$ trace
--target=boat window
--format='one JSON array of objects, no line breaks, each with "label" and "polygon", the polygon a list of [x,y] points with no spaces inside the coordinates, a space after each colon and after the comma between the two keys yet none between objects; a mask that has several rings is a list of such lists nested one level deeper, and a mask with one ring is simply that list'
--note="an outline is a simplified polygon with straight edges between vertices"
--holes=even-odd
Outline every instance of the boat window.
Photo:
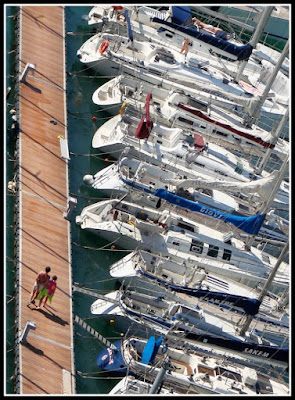
[{"label": "boat window", "polygon": [[135,216],[136,216],[136,218],[144,221],[147,220],[148,216],[148,214],[142,211],[138,212],[137,212]]},{"label": "boat window", "polygon": [[239,203],[238,205],[240,210],[249,212],[250,210],[248,206],[244,205]]},{"label": "boat window", "polygon": [[211,197],[213,197],[213,191],[210,189],[206,189],[208,188],[201,190],[204,192],[202,193]]},{"label": "boat window", "polygon": [[207,255],[211,257],[215,257],[215,259],[218,255],[219,247],[217,247],[213,245],[210,245],[209,243],[209,248],[207,254]]},{"label": "boat window", "polygon": [[224,252],[222,258],[224,260],[225,260],[229,261],[231,258],[231,254],[232,254],[231,250],[225,249],[224,248]]},{"label": "boat window", "polygon": [[195,161],[194,164],[199,166],[203,168],[205,167],[205,165]]},{"label": "boat window", "polygon": [[243,166],[242,163],[238,162],[237,161],[237,165],[235,169],[235,172],[239,174],[242,174],[243,170]]},{"label": "boat window", "polygon": [[221,136],[227,137],[228,135],[225,133],[221,131],[216,131],[215,133]]},{"label": "boat window", "polygon": [[221,171],[215,169],[214,172],[221,175],[226,176],[227,176],[227,174]]},{"label": "boat window", "polygon": [[191,244],[190,251],[191,251],[195,253],[200,254],[203,252],[204,243],[196,240],[194,238],[192,241],[192,246]]},{"label": "boat window", "polygon": [[193,125],[193,121],[187,119],[182,117],[178,117],[178,120],[187,124],[192,125]]},{"label": "boat window", "polygon": [[250,180],[254,180],[252,181],[257,180],[257,175],[253,174],[250,172],[249,175]]}]

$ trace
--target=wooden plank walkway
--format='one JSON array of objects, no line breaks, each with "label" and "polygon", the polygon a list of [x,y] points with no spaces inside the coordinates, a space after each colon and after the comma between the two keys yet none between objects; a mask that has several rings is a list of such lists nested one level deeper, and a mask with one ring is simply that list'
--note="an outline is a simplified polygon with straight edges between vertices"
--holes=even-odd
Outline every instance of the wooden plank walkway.
[{"label": "wooden plank walkway", "polygon": [[[17,303],[16,362],[16,394],[75,394],[73,330],[72,287],[70,224],[63,216],[67,209],[68,190],[68,160],[61,157],[61,153],[59,136],[67,137],[65,45],[65,23],[64,6],[20,6],[18,30],[20,79],[27,63],[32,64],[35,68],[29,70],[24,82],[19,81],[17,106],[20,130],[17,146],[17,158],[18,162],[16,223],[17,229],[16,241],[17,253]],[[51,267],[51,276],[57,275],[57,289],[52,302],[46,309],[37,310],[34,305],[27,307],[36,275],[47,266]],[[18,343],[27,321],[36,323],[36,329],[29,332],[26,344]]]}]

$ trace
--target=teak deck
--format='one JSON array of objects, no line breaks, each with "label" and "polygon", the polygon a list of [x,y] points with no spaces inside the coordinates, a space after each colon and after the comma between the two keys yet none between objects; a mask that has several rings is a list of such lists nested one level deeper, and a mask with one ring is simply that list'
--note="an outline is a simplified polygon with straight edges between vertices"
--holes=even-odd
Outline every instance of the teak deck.
[{"label": "teak deck", "polygon": [[[73,331],[71,251],[70,238],[70,222],[63,217],[67,210],[68,188],[68,167],[67,160],[62,158],[59,135],[67,139],[65,43],[65,23],[64,6],[40,6],[20,6],[19,23],[19,100],[19,118],[18,185],[18,226],[16,239],[18,248],[18,287],[17,330],[18,328],[16,367],[16,394],[75,394]],[[36,275],[47,266],[51,267],[50,276],[57,275],[57,289],[51,304],[48,300],[47,309],[37,310],[34,304],[27,308]],[[27,321],[36,323],[36,329],[28,331],[27,343],[18,343]],[[29,70],[24,81],[20,81],[27,62],[35,67]]]}]

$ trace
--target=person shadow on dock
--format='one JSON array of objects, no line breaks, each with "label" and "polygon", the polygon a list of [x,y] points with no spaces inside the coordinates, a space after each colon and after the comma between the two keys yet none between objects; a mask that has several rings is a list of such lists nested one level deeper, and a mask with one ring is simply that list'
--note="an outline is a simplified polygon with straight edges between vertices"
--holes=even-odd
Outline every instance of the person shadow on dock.
[{"label": "person shadow on dock", "polygon": [[45,317],[53,321],[54,322],[64,326],[67,325],[69,325],[69,323],[65,320],[56,315],[55,313],[48,309],[48,307],[47,306],[46,310],[41,308],[37,308],[31,309],[34,311],[38,311],[42,313]]}]

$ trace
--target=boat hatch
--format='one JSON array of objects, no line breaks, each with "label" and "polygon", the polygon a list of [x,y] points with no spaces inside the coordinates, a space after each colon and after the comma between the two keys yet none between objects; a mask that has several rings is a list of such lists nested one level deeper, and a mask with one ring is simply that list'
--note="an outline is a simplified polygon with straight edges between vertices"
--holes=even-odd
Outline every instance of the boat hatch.
[{"label": "boat hatch", "polygon": [[273,388],[269,379],[269,378],[257,373],[257,379],[258,377],[255,387],[256,385],[256,389],[257,393],[262,394],[268,394],[273,393]]},{"label": "boat hatch", "polygon": [[222,367],[218,367],[215,369],[216,375],[220,375],[223,377],[224,377],[235,380],[235,381],[242,382],[242,378],[240,374],[234,371],[231,371],[226,369]]},{"label": "boat hatch", "polygon": [[195,231],[194,226],[195,225],[184,222],[178,222],[177,226],[188,231],[194,232]]},{"label": "boat hatch", "polygon": [[212,368],[202,365],[198,365],[198,372],[201,373],[207,374],[213,377],[215,376],[215,370]]},{"label": "boat hatch", "polygon": [[207,104],[203,102],[189,96],[188,101],[188,105],[192,107],[196,108],[202,111],[207,112],[208,110]]},{"label": "boat hatch", "polygon": [[192,243],[190,248],[190,252],[191,251],[195,253],[200,254],[203,252],[204,243],[194,239],[192,239]]}]

